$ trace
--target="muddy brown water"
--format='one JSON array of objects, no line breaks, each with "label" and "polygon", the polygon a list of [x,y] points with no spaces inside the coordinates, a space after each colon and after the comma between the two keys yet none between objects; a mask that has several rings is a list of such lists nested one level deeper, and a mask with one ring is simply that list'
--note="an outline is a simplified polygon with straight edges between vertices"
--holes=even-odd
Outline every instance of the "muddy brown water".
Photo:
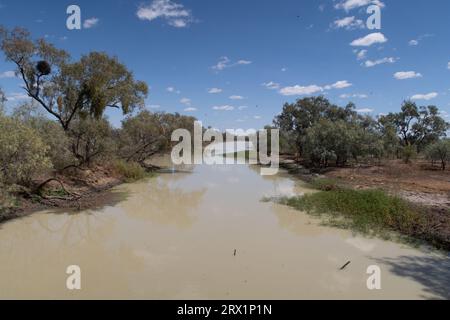
[{"label": "muddy brown water", "polygon": [[[259,201],[265,196],[291,195],[312,192],[305,184],[283,172],[271,177],[260,176],[258,168],[245,165],[210,166],[200,165],[136,183],[119,186],[112,191],[124,199],[110,207],[77,213],[43,212],[0,225],[0,299],[7,299],[288,299],[435,299],[450,298],[450,262],[448,256],[416,249],[401,244],[354,235],[348,231],[321,226],[319,222],[305,214],[280,205]],[[66,268],[71,265],[80,265],[82,289],[77,292],[66,289]],[[368,290],[366,283],[369,276],[366,272],[371,264],[381,267],[381,290]],[[352,262],[343,270],[339,270],[348,261]]]}]

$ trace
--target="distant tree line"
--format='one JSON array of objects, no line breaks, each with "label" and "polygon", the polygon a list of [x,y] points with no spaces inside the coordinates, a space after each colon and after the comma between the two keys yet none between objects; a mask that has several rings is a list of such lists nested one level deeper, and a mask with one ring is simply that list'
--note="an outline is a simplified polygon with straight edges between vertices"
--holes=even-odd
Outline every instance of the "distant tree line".
[{"label": "distant tree line", "polygon": [[274,120],[274,126],[280,129],[280,148],[283,153],[295,154],[311,167],[345,166],[351,162],[356,164],[362,160],[402,159],[407,163],[417,155],[423,155],[434,162],[438,160],[445,171],[446,164],[450,159],[450,143],[446,138],[450,125],[441,117],[437,106],[424,106],[420,107],[412,101],[405,101],[398,113],[390,113],[376,118],[358,113],[354,104],[350,103],[344,107],[338,107],[323,96],[300,99],[293,103],[284,104],[283,110]]}]

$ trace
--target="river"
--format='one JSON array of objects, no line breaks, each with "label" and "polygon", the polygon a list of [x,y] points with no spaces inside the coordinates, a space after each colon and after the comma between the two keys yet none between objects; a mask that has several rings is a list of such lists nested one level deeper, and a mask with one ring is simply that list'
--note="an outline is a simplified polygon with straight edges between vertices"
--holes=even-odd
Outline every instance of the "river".
[{"label": "river", "polygon": [[[166,173],[144,181],[118,186],[111,192],[115,200],[109,206],[77,213],[53,212],[49,211],[38,213],[0,225],[0,299],[294,299],[419,299],[450,298],[450,258],[437,253],[421,251],[401,244],[354,235],[349,231],[322,226],[318,221],[302,213],[281,205],[259,201],[265,196],[291,195],[312,192],[305,184],[282,171],[276,176],[260,176],[258,168],[246,165],[199,165],[180,172]],[[82,289],[70,291],[66,287],[66,268],[71,265],[80,265]],[[369,276],[366,269],[373,264],[381,268],[381,290],[369,290],[366,283]],[[339,270],[347,261],[352,262],[343,270]]]}]

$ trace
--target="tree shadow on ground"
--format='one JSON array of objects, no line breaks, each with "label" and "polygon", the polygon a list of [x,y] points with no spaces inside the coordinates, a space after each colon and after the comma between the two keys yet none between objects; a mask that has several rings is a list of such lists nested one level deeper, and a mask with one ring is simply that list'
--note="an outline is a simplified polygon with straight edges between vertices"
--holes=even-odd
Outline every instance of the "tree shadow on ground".
[{"label": "tree shadow on ground", "polygon": [[377,259],[378,262],[389,266],[391,270],[390,271],[401,277],[406,277],[419,283],[424,287],[424,293],[422,297],[425,299],[450,299],[450,258],[442,256],[424,257],[418,257],[402,256],[397,258],[393,258]]}]

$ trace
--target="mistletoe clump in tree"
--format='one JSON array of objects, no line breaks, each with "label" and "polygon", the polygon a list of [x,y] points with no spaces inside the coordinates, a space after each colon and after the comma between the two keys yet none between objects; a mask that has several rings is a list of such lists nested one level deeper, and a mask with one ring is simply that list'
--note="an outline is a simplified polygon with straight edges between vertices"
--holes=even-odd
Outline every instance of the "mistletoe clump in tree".
[{"label": "mistletoe clump in tree", "polygon": [[74,119],[90,117],[96,119],[101,119],[104,112],[108,107],[121,109],[125,115],[132,112],[134,108],[143,106],[148,92],[148,87],[144,82],[136,81],[132,73],[117,58],[101,52],[92,52],[83,56],[77,61],[73,61],[66,51],[58,49],[44,40],[33,40],[27,30],[22,28],[16,28],[10,31],[0,26],[0,47],[4,53],[7,60],[15,64],[18,76],[23,80],[26,93],[59,122],[65,132],[69,131]]}]

